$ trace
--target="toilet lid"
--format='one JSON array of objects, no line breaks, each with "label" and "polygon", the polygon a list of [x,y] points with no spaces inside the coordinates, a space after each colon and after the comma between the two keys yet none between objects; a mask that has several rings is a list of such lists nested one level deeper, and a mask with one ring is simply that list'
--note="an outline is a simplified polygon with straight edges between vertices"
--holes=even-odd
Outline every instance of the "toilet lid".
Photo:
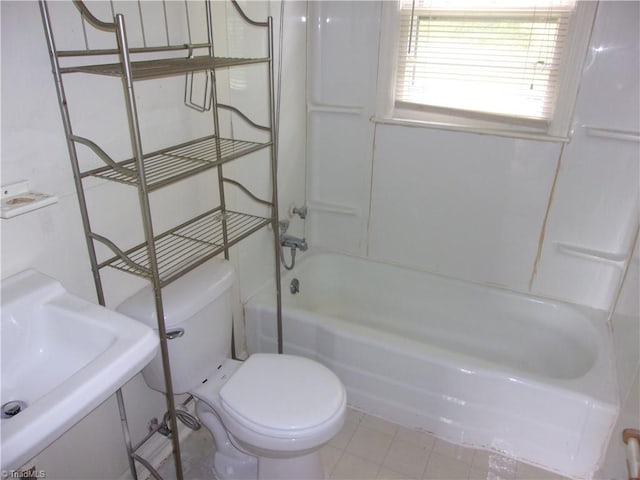
[{"label": "toilet lid", "polygon": [[344,407],[346,396],[343,385],[335,374],[321,364],[303,357],[279,354],[255,354],[250,356],[222,388],[220,394],[223,408],[245,426],[256,431],[272,430],[275,435],[279,431],[284,434],[316,427],[331,419]]}]

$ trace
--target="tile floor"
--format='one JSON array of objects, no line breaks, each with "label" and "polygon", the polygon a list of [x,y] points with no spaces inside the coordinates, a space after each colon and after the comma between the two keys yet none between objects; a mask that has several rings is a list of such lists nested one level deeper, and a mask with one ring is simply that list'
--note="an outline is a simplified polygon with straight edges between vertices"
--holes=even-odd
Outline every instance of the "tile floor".
[{"label": "tile floor", "polygon": [[[335,480],[409,479],[414,480],[562,480],[564,477],[486,451],[460,447],[438,439],[428,434],[406,428],[349,408],[346,422],[341,432],[321,449],[327,479]],[[204,480],[213,478],[211,455],[213,443],[207,430],[203,428],[189,436],[182,446],[184,476],[186,480]],[[170,459],[158,470],[165,480],[175,479],[175,473]]]}]

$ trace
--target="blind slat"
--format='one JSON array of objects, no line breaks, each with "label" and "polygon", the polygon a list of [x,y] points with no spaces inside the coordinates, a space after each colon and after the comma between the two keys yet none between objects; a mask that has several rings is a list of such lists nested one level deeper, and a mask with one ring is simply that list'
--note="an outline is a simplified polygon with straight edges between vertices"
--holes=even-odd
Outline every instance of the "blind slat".
[{"label": "blind slat", "polygon": [[493,0],[483,5],[477,0],[456,0],[454,9],[447,0],[402,0],[400,16],[400,39],[396,78],[396,100],[403,103],[503,114],[549,121],[552,114],[564,49],[568,36],[568,27],[575,5],[575,0]]}]

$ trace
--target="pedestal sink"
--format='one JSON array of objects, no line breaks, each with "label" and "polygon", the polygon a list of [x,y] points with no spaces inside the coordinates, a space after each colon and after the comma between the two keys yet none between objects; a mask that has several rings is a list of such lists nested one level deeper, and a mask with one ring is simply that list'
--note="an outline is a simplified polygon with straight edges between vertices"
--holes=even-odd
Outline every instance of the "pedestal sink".
[{"label": "pedestal sink", "polygon": [[44,449],[63,433],[112,394],[145,366],[155,354],[159,341],[153,330],[139,322],[68,293],[59,282],[34,270],[27,270],[2,281],[1,317],[1,385],[0,454],[2,471],[16,469]]}]

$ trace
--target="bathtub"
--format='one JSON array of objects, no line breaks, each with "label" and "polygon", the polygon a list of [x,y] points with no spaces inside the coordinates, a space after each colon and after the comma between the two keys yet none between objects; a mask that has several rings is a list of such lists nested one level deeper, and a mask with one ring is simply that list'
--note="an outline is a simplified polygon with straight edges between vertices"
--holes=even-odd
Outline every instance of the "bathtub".
[{"label": "bathtub", "polygon": [[[346,386],[350,406],[458,444],[491,450],[572,478],[591,478],[602,460],[618,411],[609,334],[605,313],[554,301],[545,300],[483,285],[474,284],[350,256],[325,253],[307,254],[282,278],[284,351],[316,359],[336,372]],[[249,352],[275,352],[277,348],[273,285],[268,285],[244,305]],[[299,280],[299,292],[293,295],[288,288],[293,277]]]}]

